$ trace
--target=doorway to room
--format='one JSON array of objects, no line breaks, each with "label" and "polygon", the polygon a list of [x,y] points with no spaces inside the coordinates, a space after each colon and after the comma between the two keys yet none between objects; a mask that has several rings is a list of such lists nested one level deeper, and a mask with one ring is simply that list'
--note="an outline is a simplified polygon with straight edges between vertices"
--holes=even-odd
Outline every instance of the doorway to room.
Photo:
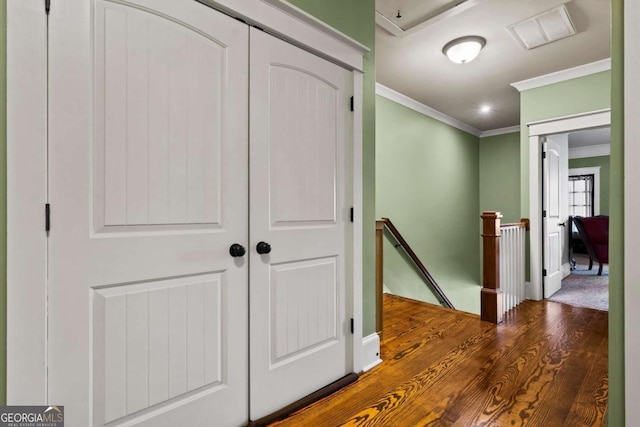
[{"label": "doorway to room", "polygon": [[543,145],[542,167],[543,197],[543,260],[544,296],[553,301],[601,310],[608,310],[608,267],[609,177],[610,129],[608,125],[600,128],[579,130],[546,136]]}]

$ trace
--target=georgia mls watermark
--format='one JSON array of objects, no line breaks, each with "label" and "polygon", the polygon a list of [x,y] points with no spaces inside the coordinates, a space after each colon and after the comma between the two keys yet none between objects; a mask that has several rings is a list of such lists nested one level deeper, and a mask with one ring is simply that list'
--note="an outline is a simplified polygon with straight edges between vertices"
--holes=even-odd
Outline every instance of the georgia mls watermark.
[{"label": "georgia mls watermark", "polygon": [[64,406],[0,406],[0,427],[64,427]]}]

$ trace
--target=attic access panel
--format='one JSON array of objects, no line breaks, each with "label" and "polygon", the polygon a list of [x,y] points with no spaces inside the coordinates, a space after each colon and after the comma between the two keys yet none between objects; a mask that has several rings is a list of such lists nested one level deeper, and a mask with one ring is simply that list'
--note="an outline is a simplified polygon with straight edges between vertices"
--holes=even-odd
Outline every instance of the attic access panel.
[{"label": "attic access panel", "polygon": [[[418,25],[435,17],[453,8],[462,3],[464,3],[468,0],[432,0],[428,1],[422,0],[376,0],[376,11],[403,31],[407,31]],[[397,17],[399,10],[401,18]]]}]

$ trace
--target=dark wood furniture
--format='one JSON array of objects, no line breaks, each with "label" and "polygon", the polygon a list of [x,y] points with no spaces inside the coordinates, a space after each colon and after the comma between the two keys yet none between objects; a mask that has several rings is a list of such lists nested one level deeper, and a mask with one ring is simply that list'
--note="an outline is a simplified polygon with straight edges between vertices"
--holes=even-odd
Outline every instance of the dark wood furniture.
[{"label": "dark wood furniture", "polygon": [[609,217],[604,215],[599,215],[592,217],[581,217],[577,216],[573,218],[581,238],[586,248],[590,259],[589,270],[591,270],[595,259],[599,264],[598,276],[602,274],[603,264],[608,264],[609,228]]}]

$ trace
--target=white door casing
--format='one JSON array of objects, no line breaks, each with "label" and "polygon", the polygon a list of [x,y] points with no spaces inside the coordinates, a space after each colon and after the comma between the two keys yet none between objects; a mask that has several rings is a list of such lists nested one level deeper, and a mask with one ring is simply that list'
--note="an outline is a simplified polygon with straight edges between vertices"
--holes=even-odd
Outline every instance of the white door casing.
[{"label": "white door casing", "polygon": [[542,254],[543,239],[542,228],[542,180],[541,176],[542,168],[541,159],[542,137],[549,135],[565,133],[579,130],[610,126],[611,122],[611,114],[610,109],[545,120],[539,122],[527,123],[529,130],[529,200],[530,234],[530,286],[527,291],[527,298],[540,301],[543,297],[542,263],[543,265]]},{"label": "white door casing", "polygon": [[125,4],[108,1],[69,0],[53,10],[50,19],[49,198],[52,208],[49,254],[48,402],[66,405],[67,426],[135,425],[160,426],[225,424],[238,426],[247,419],[247,258],[232,258],[229,253],[231,243],[247,244],[247,65],[248,26],[190,0],[139,0]]},{"label": "white door casing", "polygon": [[544,259],[543,268],[546,272],[544,276],[544,297],[548,298],[560,289],[562,277],[562,257],[563,235],[560,223],[562,223],[561,194],[561,162],[563,161],[559,144],[549,137],[543,145],[543,243],[543,255]]},{"label": "white door casing", "polygon": [[[636,25],[640,17],[640,3],[630,0],[624,0],[624,7],[624,158],[624,323],[624,335],[625,367],[624,371],[625,395],[625,417],[627,425],[632,425],[640,416],[640,407],[637,403],[640,397],[640,371],[635,363],[640,355],[640,334],[637,327],[640,321],[640,293],[637,285],[640,281],[640,264],[637,258],[640,251],[640,233],[636,222],[640,215],[640,199],[637,192],[640,187],[640,149],[637,138],[640,131],[640,124],[637,119],[640,113],[640,85],[637,77],[640,72],[640,58],[636,41],[640,35],[640,26]],[[617,356],[613,363],[620,358],[620,339],[617,339],[615,349]],[[621,309],[616,306],[614,316],[619,319]],[[614,328],[619,328],[617,319]],[[618,71],[613,76],[619,76]]]},{"label": "white door casing", "polygon": [[7,344],[6,348],[7,376],[7,405],[46,404],[46,398],[46,239],[43,224],[43,213],[47,198],[46,190],[47,172],[46,127],[47,99],[47,45],[46,16],[42,12],[42,2],[5,2],[7,10],[7,193]]},{"label": "white door casing", "polygon": [[[352,90],[352,75],[347,70],[252,28],[251,32],[250,113],[250,233],[251,237],[250,294],[250,417],[258,419],[352,372],[352,365],[348,358],[348,333],[346,284],[351,282],[352,225],[349,219],[352,204],[351,177],[351,122],[348,108]],[[262,241],[271,245],[271,253],[259,255],[255,246]]]}]

